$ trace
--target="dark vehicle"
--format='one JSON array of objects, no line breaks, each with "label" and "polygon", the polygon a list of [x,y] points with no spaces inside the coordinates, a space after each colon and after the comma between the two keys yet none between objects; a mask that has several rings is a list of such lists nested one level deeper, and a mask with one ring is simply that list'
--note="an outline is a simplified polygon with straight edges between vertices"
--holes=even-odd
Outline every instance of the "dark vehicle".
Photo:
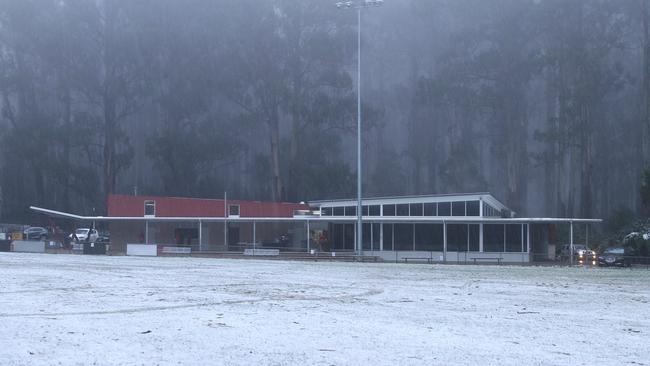
[{"label": "dark vehicle", "polygon": [[29,227],[23,231],[24,237],[27,240],[44,240],[48,238],[49,233],[45,228],[41,227]]},{"label": "dark vehicle", "polygon": [[631,259],[630,257],[634,255],[633,251],[631,249],[622,247],[611,247],[604,250],[598,257],[598,266],[614,266],[629,267],[631,264]]}]

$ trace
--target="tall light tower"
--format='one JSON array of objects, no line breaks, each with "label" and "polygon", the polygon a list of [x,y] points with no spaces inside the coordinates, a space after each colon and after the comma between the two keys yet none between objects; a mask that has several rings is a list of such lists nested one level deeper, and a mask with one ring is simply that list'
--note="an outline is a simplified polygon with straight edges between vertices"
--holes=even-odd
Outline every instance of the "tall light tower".
[{"label": "tall light tower", "polygon": [[363,237],[362,214],[362,174],[361,151],[361,75],[361,13],[363,9],[371,7],[376,7],[383,4],[383,0],[358,0],[354,1],[344,1],[335,3],[338,9],[353,9],[357,10],[358,28],[358,52],[357,75],[358,86],[357,101],[357,211],[357,230],[356,251],[358,255],[362,255],[362,241]]}]

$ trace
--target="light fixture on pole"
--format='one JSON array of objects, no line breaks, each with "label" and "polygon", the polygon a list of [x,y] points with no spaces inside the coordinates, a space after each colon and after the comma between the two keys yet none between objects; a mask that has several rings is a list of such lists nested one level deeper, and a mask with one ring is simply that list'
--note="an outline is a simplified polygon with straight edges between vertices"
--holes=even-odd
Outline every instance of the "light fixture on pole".
[{"label": "light fixture on pole", "polygon": [[376,7],[383,4],[383,0],[359,0],[355,1],[344,1],[335,3],[338,9],[357,9],[358,31],[357,39],[358,51],[357,76],[358,85],[357,102],[357,211],[357,237],[355,250],[358,255],[362,255],[362,241],[363,237],[362,214],[362,176],[361,153],[361,13],[362,9],[370,7]]}]

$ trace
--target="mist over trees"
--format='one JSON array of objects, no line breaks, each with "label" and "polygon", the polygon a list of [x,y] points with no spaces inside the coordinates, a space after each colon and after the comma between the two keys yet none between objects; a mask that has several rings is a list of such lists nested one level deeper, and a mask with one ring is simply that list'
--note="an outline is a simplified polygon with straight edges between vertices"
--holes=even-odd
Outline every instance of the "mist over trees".
[{"label": "mist over trees", "polygon": [[[0,200],[0,218],[9,221],[29,220],[28,205],[102,215],[108,193],[214,197],[228,196],[240,199],[303,201],[314,199],[353,197],[356,191],[356,12],[338,10],[330,0],[0,0]],[[622,208],[641,212],[640,185],[650,158],[650,10],[646,0],[387,0],[382,7],[364,10],[362,22],[363,176],[365,196],[490,191],[521,215],[605,217]]]}]

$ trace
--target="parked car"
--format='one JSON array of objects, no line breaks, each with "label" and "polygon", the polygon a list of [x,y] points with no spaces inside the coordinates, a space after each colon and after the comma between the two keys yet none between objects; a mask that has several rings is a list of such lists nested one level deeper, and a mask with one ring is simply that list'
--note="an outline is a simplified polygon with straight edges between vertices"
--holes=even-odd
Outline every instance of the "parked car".
[{"label": "parked car", "polygon": [[23,231],[24,238],[27,240],[44,240],[48,238],[49,234],[49,233],[46,228],[40,227],[29,227]]},{"label": "parked car", "polygon": [[574,250],[577,256],[579,262],[595,262],[597,258],[596,252],[595,251],[585,247],[584,248],[580,248],[576,250]]},{"label": "parked car", "polygon": [[84,242],[88,241],[93,242],[97,241],[98,237],[99,237],[98,233],[96,229],[83,228],[75,229],[75,232],[69,236],[72,242]]},{"label": "parked car", "polygon": [[609,247],[602,252],[598,257],[598,262],[599,266],[616,266],[629,267],[631,264],[631,257],[636,254],[629,248],[621,247]]},{"label": "parked car", "polygon": [[[596,261],[596,252],[588,248],[582,244],[573,244],[573,256],[579,261]],[[561,247],[560,255],[562,259],[568,259],[571,249],[571,244],[566,244]]]},{"label": "parked car", "polygon": [[97,239],[96,242],[101,243],[110,243],[110,237],[106,235],[102,235],[100,234]]}]

